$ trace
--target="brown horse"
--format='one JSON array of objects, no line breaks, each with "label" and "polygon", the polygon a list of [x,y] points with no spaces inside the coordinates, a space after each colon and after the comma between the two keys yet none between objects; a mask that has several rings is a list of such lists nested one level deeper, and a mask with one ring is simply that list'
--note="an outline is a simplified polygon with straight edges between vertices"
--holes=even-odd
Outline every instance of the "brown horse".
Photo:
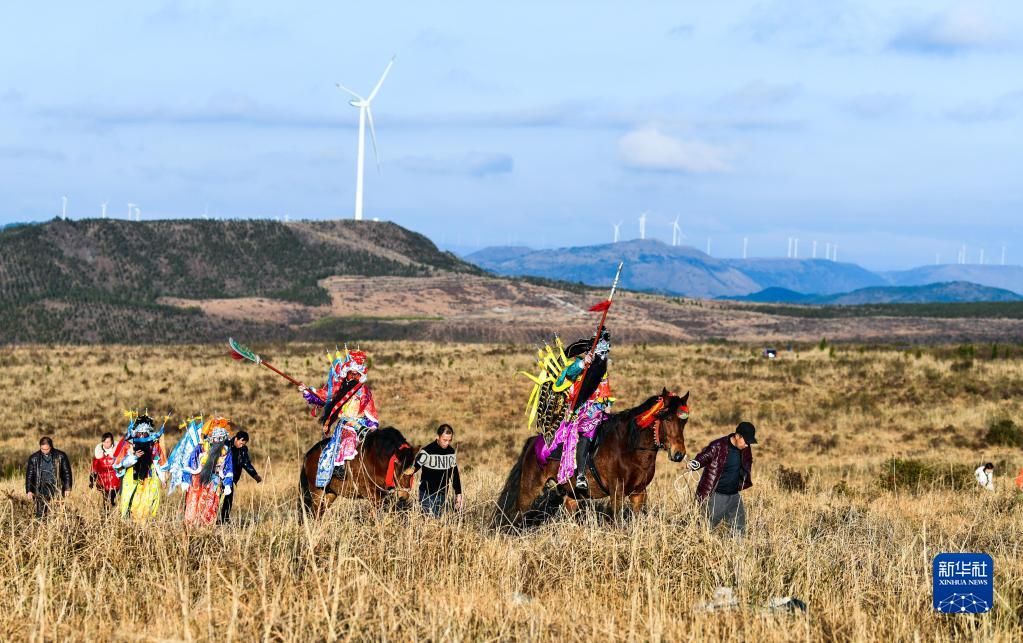
[{"label": "brown horse", "polygon": [[[687,404],[689,393],[679,397],[664,389],[661,394],[650,398],[635,408],[609,416],[596,430],[597,449],[592,459],[595,475],[590,476],[588,499],[610,498],[613,517],[620,519],[626,500],[635,514],[645,510],[647,495],[646,488],[654,477],[657,451],[666,448],[670,461],[681,462],[685,457],[684,429],[688,419]],[[544,465],[536,455],[537,440],[543,440],[539,435],[528,439],[500,494],[492,523],[494,527],[516,527],[541,521],[562,502],[572,514],[578,509],[578,500],[571,481],[557,486],[556,478],[560,461],[551,457]],[[653,419],[648,428],[641,428],[638,421]]]},{"label": "brown horse", "polygon": [[[411,506],[410,496],[415,455],[416,451],[396,428],[388,427],[370,431],[360,445],[356,457],[346,464],[346,474],[343,481],[333,477],[324,489],[313,486],[322,449],[329,443],[329,438],[325,438],[311,448],[305,456],[300,474],[300,484],[303,512],[310,512],[314,518],[319,518],[337,497],[359,498],[368,499],[378,509],[387,503],[398,509],[405,509]],[[393,475],[396,483],[394,491],[389,491],[386,484],[387,474],[393,457],[394,461]]]}]

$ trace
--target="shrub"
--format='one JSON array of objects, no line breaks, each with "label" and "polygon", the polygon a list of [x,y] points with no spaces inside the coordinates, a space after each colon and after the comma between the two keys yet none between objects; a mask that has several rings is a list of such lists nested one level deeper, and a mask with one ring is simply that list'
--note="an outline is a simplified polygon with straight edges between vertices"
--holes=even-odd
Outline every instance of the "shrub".
[{"label": "shrub", "polygon": [[989,426],[984,438],[985,443],[989,446],[1000,446],[1023,447],[1023,430],[1019,427],[1010,419],[1005,418],[993,421]]},{"label": "shrub", "polygon": [[794,469],[789,469],[781,465],[777,472],[778,485],[782,490],[790,492],[804,492],[806,488],[806,480],[801,472]]},{"label": "shrub", "polygon": [[936,464],[914,459],[905,459],[893,457],[884,463],[878,480],[880,487],[888,491],[907,491],[911,493],[938,488],[952,490],[964,489],[973,483],[972,469],[968,465],[954,464]]}]

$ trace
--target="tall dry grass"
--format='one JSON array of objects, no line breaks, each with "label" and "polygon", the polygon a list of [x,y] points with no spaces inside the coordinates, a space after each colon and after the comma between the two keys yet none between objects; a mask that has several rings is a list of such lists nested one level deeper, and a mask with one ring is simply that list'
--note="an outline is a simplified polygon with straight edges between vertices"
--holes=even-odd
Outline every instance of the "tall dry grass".
[{"label": "tall dry grass", "polygon": [[[1023,632],[1023,566],[1018,555],[1023,500],[1010,488],[1007,468],[1023,466],[1018,450],[983,445],[985,427],[997,417],[1019,418],[1023,371],[1018,360],[964,360],[942,350],[914,354],[846,348],[785,353],[775,363],[756,358],[754,348],[714,345],[618,347],[611,377],[623,409],[666,387],[692,390],[688,443],[691,454],[744,418],[758,424],[753,488],[746,492],[750,531],[744,540],[704,529],[691,500],[697,477],[661,458],[648,514],[621,528],[590,517],[578,523],[563,519],[521,536],[497,536],[483,527],[494,497],[526,434],[520,413],[528,385],[513,373],[529,366],[528,350],[521,347],[395,343],[362,346],[374,356],[372,379],[384,422],[400,427],[413,442],[426,443],[438,421],[454,424],[469,506],[463,514],[435,522],[416,516],[373,513],[364,503],[342,503],[320,524],[297,520],[297,462],[318,432],[297,394],[263,370],[230,362],[220,347],[11,348],[0,351],[0,452],[5,463],[26,458],[43,432],[73,457],[77,478],[76,491],[47,523],[33,521],[18,478],[0,484],[12,496],[0,504],[0,640],[311,640],[366,639],[430,640],[638,640],[727,639],[764,640],[1018,640]],[[182,416],[204,410],[238,419],[253,435],[252,453],[267,482],[241,481],[232,527],[188,531],[178,520],[179,497],[166,502],[156,522],[138,527],[110,516],[85,486],[89,451],[102,431],[122,429],[121,409],[137,405]],[[941,551],[986,551],[996,559],[996,608],[983,616],[940,616],[930,606],[930,560]],[[959,467],[992,460],[1000,465],[997,493],[929,488],[883,491],[877,483],[884,461],[894,455]],[[312,382],[326,364],[319,346],[260,346],[279,365]],[[721,585],[733,587],[745,609],[727,614],[693,610]],[[807,615],[764,614],[753,606],[782,594],[798,596],[810,606]],[[786,492],[776,482],[781,465],[807,476],[806,492]]]}]

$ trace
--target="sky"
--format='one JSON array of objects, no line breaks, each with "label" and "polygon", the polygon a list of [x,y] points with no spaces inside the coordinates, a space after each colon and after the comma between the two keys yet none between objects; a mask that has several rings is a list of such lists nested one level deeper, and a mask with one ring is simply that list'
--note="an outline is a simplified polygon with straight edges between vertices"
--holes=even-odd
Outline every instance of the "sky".
[{"label": "sky", "polygon": [[0,38],[0,223],[48,220],[62,213],[62,195],[70,218],[99,217],[103,201],[110,217],[127,217],[129,203],[138,204],[142,219],[194,217],[321,219],[353,216],[358,113],[335,83],[368,94],[393,55],[395,64],[373,103],[380,168],[368,140],[364,216],[397,222],[459,252],[496,244],[553,247],[611,242],[614,224],[621,222],[621,239],[639,237],[638,215],[647,211],[646,236],[670,243],[676,216],[686,243],[719,257],[739,257],[746,237],[749,256],[786,256],[790,237],[798,238],[801,258],[836,243],[840,259],[883,270],[954,261],[965,243],[969,263],[993,263],[1023,264],[1023,3],[1016,1],[922,1],[594,2],[292,3],[179,0],[161,3],[6,3]]}]

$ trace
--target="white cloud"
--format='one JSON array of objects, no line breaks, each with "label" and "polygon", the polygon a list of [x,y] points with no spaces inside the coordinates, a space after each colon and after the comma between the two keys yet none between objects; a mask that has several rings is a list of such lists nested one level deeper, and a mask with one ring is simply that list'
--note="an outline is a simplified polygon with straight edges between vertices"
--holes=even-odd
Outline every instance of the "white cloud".
[{"label": "white cloud", "polygon": [[962,3],[945,13],[907,24],[889,43],[890,48],[907,52],[929,54],[951,54],[997,46],[1002,43],[1003,35],[992,19],[975,3]]},{"label": "white cloud", "polygon": [[724,148],[712,144],[696,141],[684,141],[665,134],[653,125],[629,132],[620,138],[618,144],[620,157],[627,167],[640,170],[697,173],[727,172],[731,170],[726,158],[728,154]]}]

